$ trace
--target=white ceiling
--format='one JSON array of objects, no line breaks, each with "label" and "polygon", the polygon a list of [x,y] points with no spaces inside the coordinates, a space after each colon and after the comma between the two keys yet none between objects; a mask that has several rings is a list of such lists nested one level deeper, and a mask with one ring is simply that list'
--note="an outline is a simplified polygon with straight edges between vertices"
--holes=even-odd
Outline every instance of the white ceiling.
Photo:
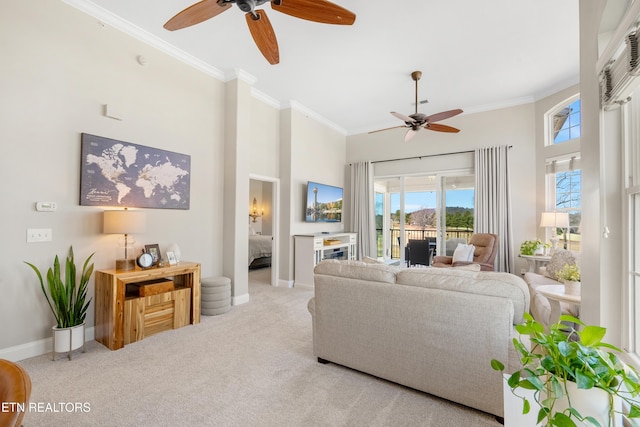
[{"label": "white ceiling", "polygon": [[414,112],[414,83],[409,75],[416,69],[424,72],[419,84],[419,100],[428,99],[429,103],[420,105],[418,111],[427,114],[458,108],[470,113],[534,101],[579,82],[579,58],[578,0],[406,0],[402,1],[378,0],[338,0],[334,2],[356,13],[354,26],[335,26],[301,20],[275,11],[266,3],[258,8],[266,10],[278,39],[281,63],[271,66],[259,52],[250,35],[243,12],[235,6],[220,15],[195,26],[173,32],[164,29],[163,24],[174,15],[198,0],[64,0],[112,25],[116,22],[158,45],[160,40],[204,62],[224,76],[235,75],[238,69],[256,78],[253,88],[285,107],[294,101],[351,135],[403,124],[388,113],[394,110],[408,115]]}]

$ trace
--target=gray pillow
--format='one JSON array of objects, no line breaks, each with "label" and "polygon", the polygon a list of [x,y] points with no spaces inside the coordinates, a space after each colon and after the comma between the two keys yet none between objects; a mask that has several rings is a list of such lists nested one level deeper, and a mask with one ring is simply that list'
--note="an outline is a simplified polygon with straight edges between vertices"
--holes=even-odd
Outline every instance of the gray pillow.
[{"label": "gray pillow", "polygon": [[559,280],[556,275],[565,265],[565,264],[572,265],[576,264],[577,262],[576,258],[573,252],[567,250],[561,249],[557,249],[552,256],[550,260],[546,266],[546,271],[545,275],[555,280]]}]

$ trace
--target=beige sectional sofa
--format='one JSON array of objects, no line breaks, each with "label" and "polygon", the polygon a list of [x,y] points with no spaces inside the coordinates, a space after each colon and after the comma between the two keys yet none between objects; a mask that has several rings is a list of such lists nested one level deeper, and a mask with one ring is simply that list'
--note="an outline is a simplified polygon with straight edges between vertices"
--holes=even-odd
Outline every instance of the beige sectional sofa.
[{"label": "beige sectional sofa", "polygon": [[355,261],[329,261],[320,262],[314,269],[315,296],[308,303],[313,320],[313,335],[314,353],[322,363],[331,362],[351,368],[499,416],[503,416],[503,387],[501,375],[489,367],[492,358],[503,361],[510,372],[519,368],[517,355],[513,349],[512,338],[518,336],[513,325],[523,322],[523,313],[529,311],[529,293],[523,279],[507,273],[464,271],[453,268],[398,268]]}]

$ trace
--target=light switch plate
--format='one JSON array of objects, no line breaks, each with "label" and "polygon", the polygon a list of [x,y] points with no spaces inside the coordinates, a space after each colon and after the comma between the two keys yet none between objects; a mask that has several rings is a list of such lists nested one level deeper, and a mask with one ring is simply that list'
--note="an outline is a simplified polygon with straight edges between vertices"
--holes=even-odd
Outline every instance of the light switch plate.
[{"label": "light switch plate", "polygon": [[27,243],[42,242],[47,242],[52,241],[52,229],[27,229]]}]

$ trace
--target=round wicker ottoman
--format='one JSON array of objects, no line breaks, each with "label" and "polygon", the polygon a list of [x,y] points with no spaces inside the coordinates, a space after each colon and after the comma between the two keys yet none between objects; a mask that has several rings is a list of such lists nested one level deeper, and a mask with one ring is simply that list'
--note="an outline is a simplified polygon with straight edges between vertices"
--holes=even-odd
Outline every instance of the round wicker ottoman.
[{"label": "round wicker ottoman", "polygon": [[201,314],[209,316],[217,315],[225,313],[231,309],[231,280],[226,277],[209,277],[201,280]]}]

